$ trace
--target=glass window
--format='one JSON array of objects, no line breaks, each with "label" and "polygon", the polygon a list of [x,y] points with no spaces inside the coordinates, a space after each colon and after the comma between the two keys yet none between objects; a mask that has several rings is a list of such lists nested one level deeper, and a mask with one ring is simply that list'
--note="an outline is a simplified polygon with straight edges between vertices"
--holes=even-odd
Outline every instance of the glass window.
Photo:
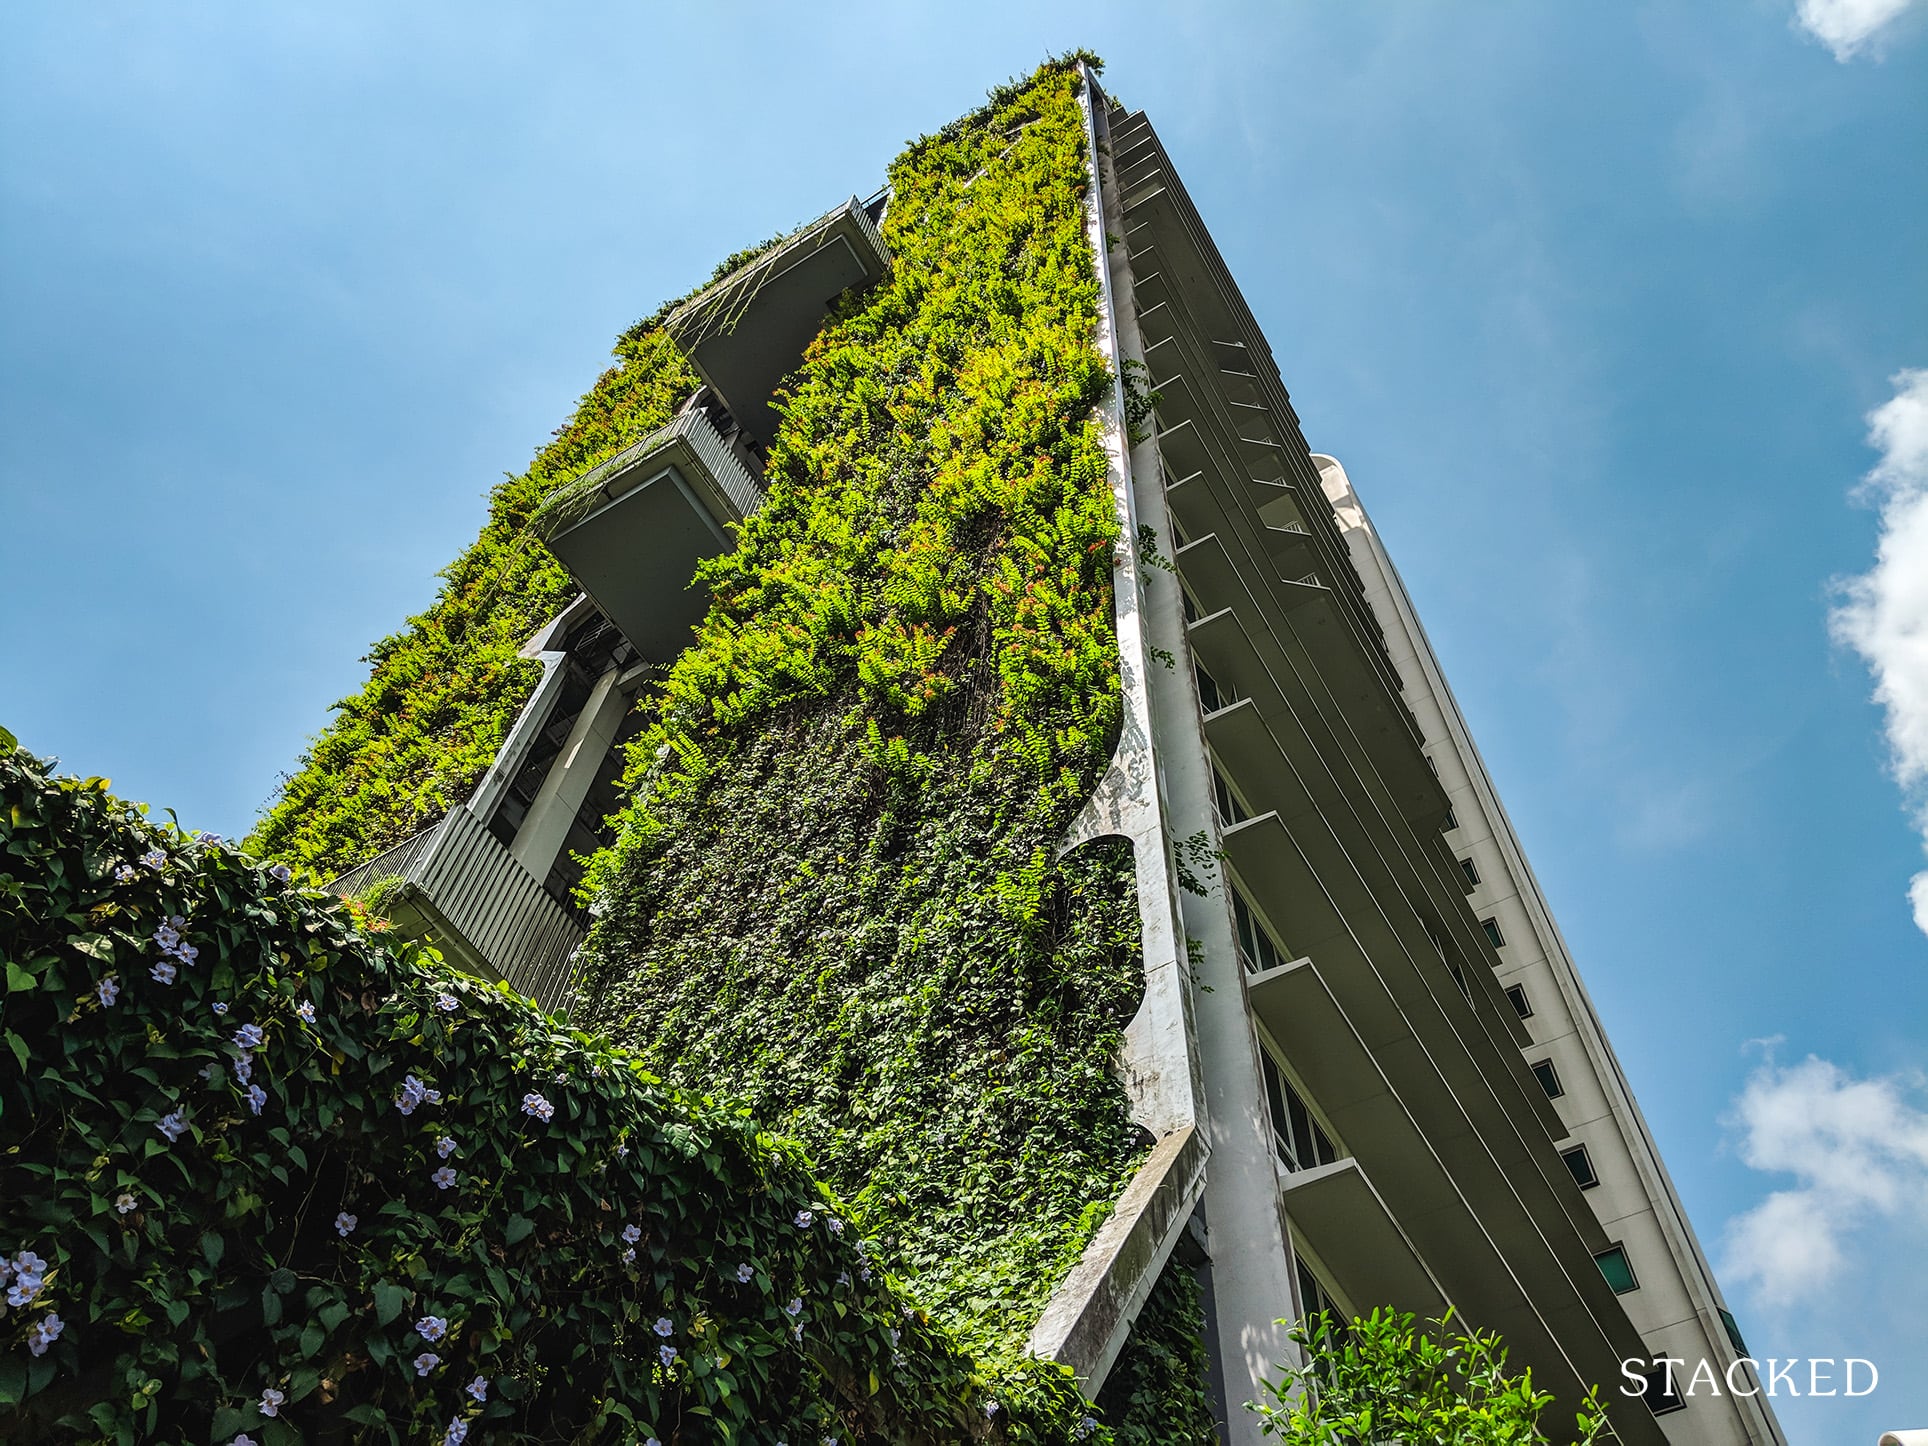
[{"label": "glass window", "polygon": [[1235,885],[1232,890],[1232,902],[1241,953],[1248,971],[1255,973],[1277,967],[1287,962],[1285,956],[1245,898],[1242,891]]},{"label": "glass window", "polygon": [[1505,995],[1512,1004],[1520,1018],[1529,1018],[1534,1014],[1523,986],[1515,985],[1506,988]]},{"label": "glass window", "polygon": [[1664,1362],[1643,1374],[1646,1384],[1644,1398],[1652,1413],[1657,1416],[1685,1408],[1685,1402],[1672,1379],[1670,1366]]},{"label": "glass window", "polygon": [[1724,1307],[1717,1307],[1718,1313],[1730,1342],[1739,1357],[1748,1357],[1749,1353],[1734,1316]]},{"label": "glass window", "polygon": [[1221,691],[1209,672],[1200,664],[1195,664],[1195,677],[1202,710],[1208,714],[1215,712],[1222,708],[1230,700]]},{"label": "glass window", "polygon": [[1301,1170],[1332,1163],[1339,1157],[1333,1143],[1310,1113],[1302,1098],[1268,1053],[1261,1048],[1261,1064],[1278,1154],[1288,1170]]},{"label": "glass window", "polygon": [[1565,1093],[1553,1063],[1549,1058],[1532,1064],[1531,1069],[1549,1098],[1559,1098]]},{"label": "glass window", "polygon": [[1459,826],[1455,811],[1449,804],[1442,826],[1442,831],[1456,830]]},{"label": "glass window", "polygon": [[1480,921],[1481,927],[1489,941],[1495,948],[1503,947],[1506,941],[1495,918],[1487,917]]},{"label": "glass window", "polygon": [[1214,764],[1213,769],[1214,799],[1221,828],[1228,828],[1247,819],[1249,815],[1242,805],[1219,769]]},{"label": "glass window", "polygon": [[1616,1294],[1625,1294],[1638,1289],[1638,1283],[1624,1248],[1617,1243],[1609,1249],[1596,1255],[1596,1259],[1608,1284]]},{"label": "glass window", "polygon": [[1599,1182],[1586,1147],[1582,1145],[1561,1152],[1561,1157],[1566,1164],[1577,1185],[1583,1190],[1597,1186]]},{"label": "glass window", "polygon": [[1461,870],[1469,886],[1477,886],[1480,882],[1480,876],[1476,866],[1472,859],[1466,858],[1459,861]]}]

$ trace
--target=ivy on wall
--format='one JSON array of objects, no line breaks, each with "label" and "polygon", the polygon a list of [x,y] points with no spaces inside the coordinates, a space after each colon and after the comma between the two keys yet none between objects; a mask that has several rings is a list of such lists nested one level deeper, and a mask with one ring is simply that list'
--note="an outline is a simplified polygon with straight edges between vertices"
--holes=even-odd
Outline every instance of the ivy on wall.
[{"label": "ivy on wall", "polygon": [[812,1179],[797,1148],[760,1132],[746,1117],[665,1087],[634,1057],[551,1021],[514,995],[367,936],[339,903],[216,842],[154,827],[96,780],[51,778],[0,734],[0,1048],[0,1437],[10,1442],[296,1441],[773,1443],[1104,1442],[1067,1373],[1034,1360],[987,1373],[901,1291],[841,1204]]},{"label": "ivy on wall", "polygon": [[1111,580],[1118,527],[1096,410],[1113,382],[1095,345],[1098,288],[1085,227],[1086,151],[1076,67],[1054,63],[896,161],[885,228],[893,274],[832,316],[791,382],[769,459],[767,500],[733,551],[704,565],[715,606],[655,693],[630,757],[632,798],[616,845],[593,870],[605,913],[590,942],[579,1008],[670,1077],[741,1100],[756,1117],[800,1139],[944,1322],[989,1355],[1018,1353],[1043,1304],[1107,1212],[1143,1152],[1114,1063],[1143,988],[1131,850],[1118,840],[1057,857],[1057,843],[1108,761],[1122,714]]},{"label": "ivy on wall", "polygon": [[[893,166],[885,235],[896,262],[888,280],[840,303],[789,385],[767,467],[767,500],[729,553],[703,566],[715,607],[644,706],[618,844],[591,871],[604,911],[587,958],[579,1012],[677,1084],[727,1097],[767,1126],[798,1138],[940,1324],[982,1358],[1014,1364],[1037,1312],[1104,1216],[1143,1152],[1114,1063],[1143,986],[1132,859],[1122,842],[1090,845],[1059,860],[1056,845],[1108,760],[1122,712],[1111,590],[1117,526],[1095,409],[1113,383],[1094,344],[1098,291],[1084,221],[1086,159],[1075,56],[1001,90],[984,109],[911,146]],[[531,688],[536,670],[514,651],[574,589],[522,524],[546,493],[666,420],[695,380],[659,327],[667,309],[624,333],[609,371],[528,473],[496,489],[485,534],[450,570],[434,607],[374,651],[371,681],[317,740],[251,842],[322,879],[423,827],[474,786]],[[1198,1336],[1197,1310],[1179,1301],[1126,1348],[1181,1355]],[[1170,1440],[1140,1422],[1128,1439]]]}]

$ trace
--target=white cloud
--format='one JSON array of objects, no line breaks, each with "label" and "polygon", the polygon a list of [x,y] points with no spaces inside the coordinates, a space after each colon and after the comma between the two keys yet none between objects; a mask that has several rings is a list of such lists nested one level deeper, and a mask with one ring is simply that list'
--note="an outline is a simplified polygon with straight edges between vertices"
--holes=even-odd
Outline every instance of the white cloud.
[{"label": "white cloud", "polygon": [[1796,23],[1827,46],[1838,61],[1845,63],[1866,48],[1877,35],[1909,8],[1913,0],[1798,0]]},{"label": "white cloud", "polygon": [[[1875,678],[1874,698],[1883,706],[1893,768],[1928,847],[1928,370],[1909,369],[1894,375],[1895,396],[1867,415],[1870,444],[1880,452],[1880,462],[1866,475],[1862,491],[1880,507],[1881,527],[1873,569],[1840,585],[1844,600],[1831,614],[1830,625],[1836,639],[1855,648],[1867,662]],[[1909,892],[1916,926],[1928,934],[1928,869],[1914,876]]]},{"label": "white cloud", "polygon": [[1847,1237],[1873,1223],[1911,1218],[1928,1225],[1928,1112],[1910,1099],[1924,1088],[1920,1077],[1855,1078],[1832,1063],[1813,1057],[1786,1069],[1768,1061],[1750,1077],[1727,1123],[1743,1131],[1738,1153],[1752,1169],[1793,1175],[1798,1182],[1728,1223],[1723,1276],[1749,1285],[1763,1303],[1780,1306],[1818,1299],[1848,1264]]}]

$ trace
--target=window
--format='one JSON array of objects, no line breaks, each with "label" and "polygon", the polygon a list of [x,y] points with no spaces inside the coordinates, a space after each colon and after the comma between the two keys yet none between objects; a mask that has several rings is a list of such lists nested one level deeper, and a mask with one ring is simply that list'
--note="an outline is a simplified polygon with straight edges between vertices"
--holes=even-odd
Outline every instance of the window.
[{"label": "window", "polygon": [[1736,1321],[1732,1314],[1725,1307],[1716,1307],[1729,1340],[1738,1357],[1748,1357],[1749,1353]]},{"label": "window", "polygon": [[1506,996],[1516,1010],[1519,1017],[1523,1019],[1532,1017],[1533,1011],[1523,986],[1515,985],[1506,988],[1505,992]]},{"label": "window", "polygon": [[1538,1080],[1549,1099],[1557,1099],[1565,1093],[1553,1062],[1549,1059],[1543,1059],[1531,1065],[1532,1072]]},{"label": "window", "polygon": [[1295,1251],[1295,1263],[1303,1310],[1301,1319],[1316,1317],[1323,1312],[1333,1324],[1335,1333],[1342,1341],[1348,1333],[1348,1322],[1319,1280],[1310,1270],[1304,1258]]},{"label": "window", "polygon": [[1255,973],[1274,968],[1287,962],[1284,954],[1244,897],[1242,890],[1235,885],[1232,890],[1232,902],[1241,955],[1249,972]]},{"label": "window", "polygon": [[1671,1378],[1671,1367],[1663,1362],[1644,1373],[1645,1385],[1643,1397],[1652,1413],[1657,1416],[1685,1408],[1685,1402]]},{"label": "window", "polygon": [[1184,621],[1188,624],[1195,622],[1199,619],[1200,614],[1189,589],[1181,585],[1181,602]]},{"label": "window", "polygon": [[1561,1152],[1561,1157],[1566,1164],[1576,1183],[1583,1190],[1593,1188],[1600,1183],[1585,1145],[1581,1145]]},{"label": "window", "polygon": [[1221,828],[1227,828],[1245,820],[1250,816],[1242,805],[1219,769],[1213,765],[1213,778],[1214,800]]},{"label": "window", "polygon": [[1301,1097],[1263,1047],[1260,1052],[1262,1071],[1272,1118],[1276,1150],[1288,1170],[1300,1170],[1334,1162],[1338,1157],[1334,1145],[1310,1113]]},{"label": "window", "polygon": [[1495,918],[1488,917],[1480,920],[1481,927],[1489,941],[1496,949],[1505,946],[1505,938]]},{"label": "window", "polygon": [[1469,887],[1477,887],[1480,882],[1480,876],[1476,866],[1470,857],[1459,860],[1460,868]]},{"label": "window", "polygon": [[1229,697],[1221,691],[1209,672],[1200,664],[1195,663],[1194,670],[1202,711],[1207,714],[1216,712],[1230,701]]},{"label": "window", "polygon": [[1459,828],[1459,823],[1454,810],[1449,804],[1444,820],[1441,825],[1442,831],[1449,831]]},{"label": "window", "polygon": [[1617,1294],[1625,1294],[1638,1289],[1638,1283],[1623,1246],[1617,1244],[1594,1257],[1611,1289]]}]

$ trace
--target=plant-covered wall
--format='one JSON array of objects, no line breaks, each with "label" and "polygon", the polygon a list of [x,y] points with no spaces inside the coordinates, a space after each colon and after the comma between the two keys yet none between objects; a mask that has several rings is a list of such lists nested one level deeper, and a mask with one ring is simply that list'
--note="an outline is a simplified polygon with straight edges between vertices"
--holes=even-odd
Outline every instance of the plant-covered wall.
[{"label": "plant-covered wall", "polygon": [[[1091,845],[1059,860],[1056,845],[1108,760],[1121,710],[1111,584],[1117,525],[1095,410],[1112,381],[1094,343],[1099,295],[1085,225],[1086,157],[1075,60],[1000,91],[985,109],[911,146],[893,167],[885,236],[896,262],[886,282],[841,304],[792,381],[767,467],[768,499],[730,552],[704,568],[716,606],[659,688],[646,697],[619,844],[591,872],[604,915],[589,952],[577,1011],[680,1085],[729,1097],[767,1127],[798,1138],[937,1319],[988,1358],[1015,1359],[1043,1302],[1080,1252],[1143,1153],[1114,1064],[1143,985],[1133,861],[1122,842]],[[322,878],[425,826],[475,784],[535,676],[514,651],[571,588],[521,524],[548,491],[663,421],[694,381],[658,327],[661,314],[627,333],[608,372],[529,473],[498,488],[485,535],[452,569],[437,605],[376,651],[372,681],[317,741],[253,842]],[[1167,1361],[1196,1344],[1201,1321],[1190,1297],[1173,1302],[1126,1350]],[[1179,1422],[1137,1420],[1133,1439],[1168,1440]]]},{"label": "plant-covered wall", "polygon": [[837,1200],[811,1178],[799,1153],[735,1114],[661,1085],[636,1058],[548,1020],[524,1001],[363,933],[340,904],[221,845],[153,827],[97,780],[51,779],[0,734],[0,1049],[0,1439],[11,1442],[407,1442],[870,1443],[1105,1441],[1065,1372],[1035,1361],[986,1374],[902,1292]]},{"label": "plant-covered wall", "polygon": [[894,272],[827,323],[793,380],[768,465],[768,497],[732,552],[705,565],[715,607],[654,696],[632,755],[632,799],[617,846],[595,870],[604,910],[579,995],[579,1013],[636,1049],[668,1078],[735,1097],[768,1126],[800,1139],[942,1319],[987,1351],[1014,1350],[1141,1157],[1114,1059],[1143,987],[1133,861],[1122,841],[1057,856],[1058,843],[1108,761],[1122,712],[1111,586],[1117,523],[1096,409],[1112,382],[1095,342],[1098,288],[1085,228],[1086,153],[1076,68],[1054,64],[895,162],[884,232]]},{"label": "plant-covered wall", "polygon": [[305,877],[323,882],[432,824],[476,787],[541,673],[539,665],[517,651],[579,589],[524,524],[548,493],[668,421],[697,384],[693,371],[659,327],[660,315],[625,332],[615,347],[617,365],[604,373],[526,471],[492,490],[484,531],[443,573],[443,585],[430,608],[370,651],[371,677],[360,692],[335,705],[336,716],[312,744],[247,842],[250,849],[286,862]]}]

